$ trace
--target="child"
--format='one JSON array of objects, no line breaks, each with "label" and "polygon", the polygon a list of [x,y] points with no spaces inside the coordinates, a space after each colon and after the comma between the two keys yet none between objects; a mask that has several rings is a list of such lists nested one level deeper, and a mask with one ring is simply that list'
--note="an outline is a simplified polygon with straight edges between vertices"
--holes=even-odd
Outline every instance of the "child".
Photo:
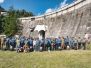
[{"label": "child", "polygon": [[29,46],[27,44],[23,46],[24,53],[25,53],[29,52]]}]

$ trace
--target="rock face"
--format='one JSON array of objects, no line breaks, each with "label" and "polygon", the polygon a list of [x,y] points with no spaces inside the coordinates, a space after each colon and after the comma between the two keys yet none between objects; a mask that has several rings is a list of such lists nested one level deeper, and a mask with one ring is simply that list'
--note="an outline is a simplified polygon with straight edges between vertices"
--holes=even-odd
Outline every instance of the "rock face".
[{"label": "rock face", "polygon": [[52,14],[48,16],[46,15],[42,16],[38,19],[34,17],[30,18],[32,17],[28,18],[24,18],[20,19],[22,24],[23,24],[23,31],[22,29],[23,35],[28,36],[29,36],[29,35],[34,37],[38,37],[38,33],[37,31],[31,32],[30,31],[29,27],[30,28],[36,27],[36,25],[46,25],[48,26],[48,30],[46,32],[46,37],[51,37],[66,36],[79,36],[83,37],[85,34],[86,33],[91,33],[91,3],[88,4],[84,5],[77,9],[75,9],[69,12],[70,11],[66,11],[66,13],[62,13],[62,10],[60,15],[57,11],[54,15],[56,16],[53,16]]}]

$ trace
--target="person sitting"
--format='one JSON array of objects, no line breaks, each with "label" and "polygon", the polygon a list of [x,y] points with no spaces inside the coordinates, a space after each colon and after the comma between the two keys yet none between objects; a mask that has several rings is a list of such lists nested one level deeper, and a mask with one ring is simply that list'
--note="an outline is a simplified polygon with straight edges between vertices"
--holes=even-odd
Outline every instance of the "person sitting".
[{"label": "person sitting", "polygon": [[17,53],[22,52],[23,52],[23,47],[20,47],[20,45],[17,49]]},{"label": "person sitting", "polygon": [[23,51],[26,52],[24,53],[29,52],[30,48],[28,44],[28,39],[25,40],[25,45],[23,47]]},{"label": "person sitting", "polygon": [[23,49],[24,53],[30,52],[29,51],[29,46],[27,44],[23,46]]}]

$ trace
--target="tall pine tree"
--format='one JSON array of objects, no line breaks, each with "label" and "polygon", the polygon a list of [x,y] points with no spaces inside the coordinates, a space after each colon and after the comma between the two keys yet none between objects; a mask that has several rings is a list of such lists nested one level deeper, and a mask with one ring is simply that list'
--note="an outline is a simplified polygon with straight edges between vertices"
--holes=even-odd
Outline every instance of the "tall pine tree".
[{"label": "tall pine tree", "polygon": [[5,17],[4,29],[4,33],[8,36],[12,35],[16,35],[14,34],[17,33],[17,29],[18,31],[17,26],[18,22],[17,21],[17,14],[16,14],[14,9],[12,8],[14,7],[11,7],[8,12],[8,16]]}]

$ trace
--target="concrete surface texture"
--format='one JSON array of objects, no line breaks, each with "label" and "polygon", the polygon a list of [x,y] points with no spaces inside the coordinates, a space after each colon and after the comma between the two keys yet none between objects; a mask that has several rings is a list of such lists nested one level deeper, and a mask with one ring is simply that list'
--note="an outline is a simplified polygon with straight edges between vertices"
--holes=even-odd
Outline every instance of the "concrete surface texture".
[{"label": "concrete surface texture", "polygon": [[19,21],[20,19],[22,26],[23,24],[23,28],[22,31],[23,35],[28,37],[29,35],[34,37],[38,37],[38,33],[37,31],[31,32],[30,33],[30,28],[36,27],[38,25],[44,25],[48,26],[48,30],[46,32],[46,37],[51,37],[66,36],[71,36],[71,37],[75,36],[79,36],[83,37],[85,34],[86,33],[91,33],[91,0],[79,0],[65,7],[54,12],[45,14],[40,16],[29,17],[23,18],[19,18]]}]

